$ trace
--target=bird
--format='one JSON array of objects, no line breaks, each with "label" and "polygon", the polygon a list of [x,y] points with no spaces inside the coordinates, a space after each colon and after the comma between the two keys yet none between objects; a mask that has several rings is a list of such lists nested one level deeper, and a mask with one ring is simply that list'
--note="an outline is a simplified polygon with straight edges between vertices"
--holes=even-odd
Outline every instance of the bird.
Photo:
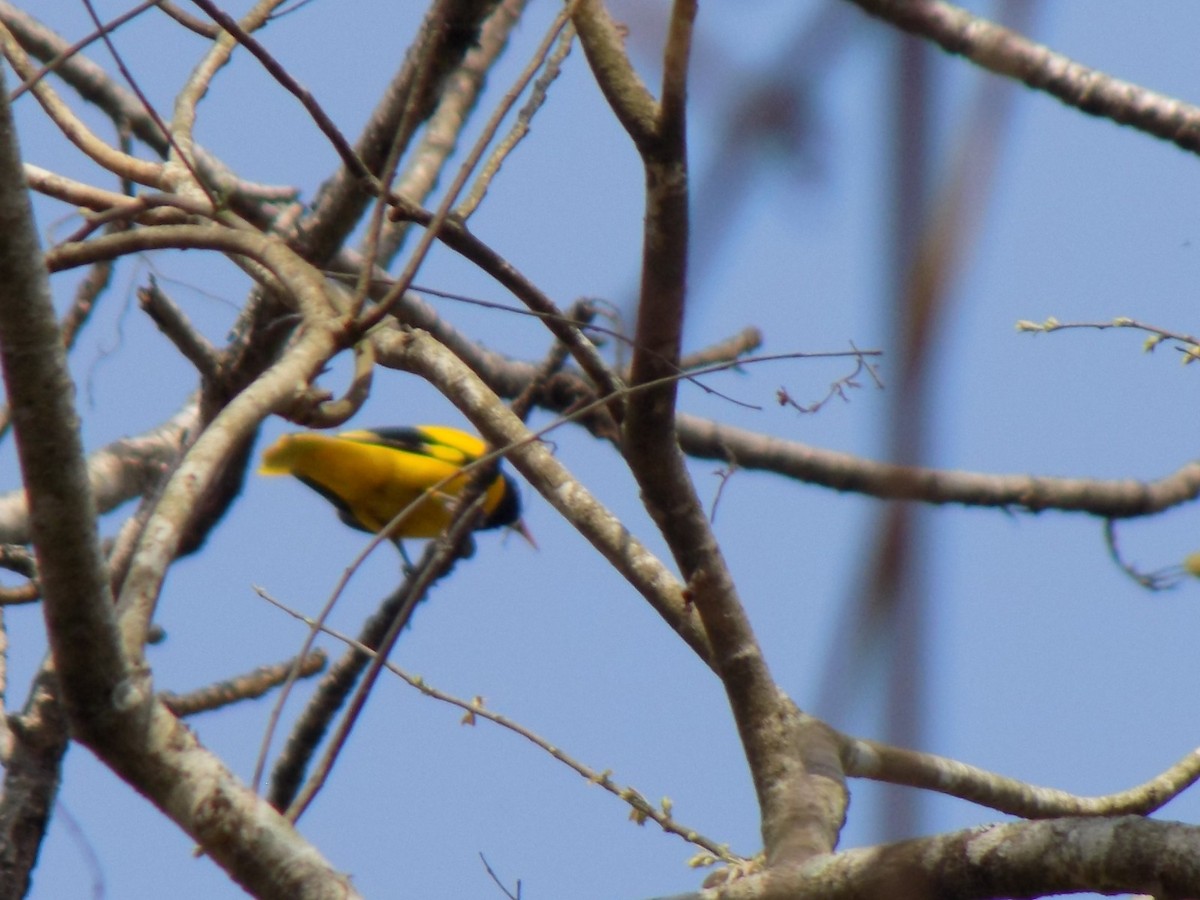
[{"label": "bird", "polygon": [[[368,533],[381,533],[405,509],[409,511],[387,534],[404,553],[400,540],[438,537],[450,524],[455,501],[469,483],[470,475],[461,470],[490,451],[488,445],[475,435],[441,424],[353,430],[335,434],[309,432],[285,434],[263,451],[259,473],[267,475],[292,475],[332,503],[345,524]],[[520,533],[532,546],[537,546],[521,518],[521,500],[515,480],[499,470],[486,487],[477,531],[507,527]]]}]

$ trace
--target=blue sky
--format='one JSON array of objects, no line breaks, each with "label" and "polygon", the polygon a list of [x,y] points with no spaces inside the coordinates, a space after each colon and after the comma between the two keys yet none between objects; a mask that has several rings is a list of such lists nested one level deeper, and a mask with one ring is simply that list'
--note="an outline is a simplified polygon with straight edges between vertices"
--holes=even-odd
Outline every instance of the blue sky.
[{"label": "blue sky", "polygon": [[[929,464],[977,471],[1113,478],[1160,478],[1192,457],[1198,431],[1189,393],[1198,373],[1166,348],[1147,356],[1133,331],[1017,334],[1016,320],[1101,321],[1120,315],[1191,332],[1200,259],[1200,166],[1180,150],[1021,88],[974,247],[960,272],[934,357]],[[1150,595],[1107,561],[1099,522],[1084,516],[946,508],[927,516],[928,645],[914,648],[929,664],[926,749],[1040,784],[1094,795],[1149,779],[1200,743],[1189,705],[1198,671],[1190,635],[1200,630],[1200,585]],[[395,659],[442,689],[486,702],[653,800],[669,795],[679,820],[745,854],[759,849],[755,800],[721,688],[633,592],[527,488],[527,518],[541,549],[493,533],[419,611]],[[682,840],[627,821],[627,808],[520,739],[487,723],[466,729],[455,711],[385,679],[330,783],[300,827],[368,896],[497,897],[477,854],[527,897],[632,897],[681,892],[699,883]],[[810,93],[811,140],[802,156],[757,156],[732,203],[702,207],[721,239],[692,286],[688,348],[700,348],[752,323],[764,330],[767,352],[883,349],[882,379],[890,385],[885,248],[889,32],[850,8],[851,30]],[[168,579],[159,617],[170,638],[151,654],[159,687],[184,691],[296,652],[302,630],[255,596],[255,584],[303,611],[316,611],[364,541],[300,484],[255,477],[201,555],[181,561]],[[642,172],[576,51],[527,141],[509,161],[472,228],[558,301],[597,295],[628,306],[640,249]],[[743,471],[725,486],[715,527],[778,682],[808,710],[832,653],[834,628],[860,581],[880,503]],[[73,359],[88,447],[149,428],[178,408],[194,385],[192,374],[130,300],[149,268],[214,341],[227,329],[247,282],[228,262],[189,252],[124,264]],[[232,898],[242,894],[170,824],[77,746],[70,751],[60,809],[35,876],[34,898],[88,896],[98,863],[108,897]],[[367,0],[351,6],[318,2],[270,27],[264,41],[353,135],[411,35],[417,8]],[[685,385],[680,408],[774,435],[878,458],[891,396],[869,386],[809,417],[774,404],[776,389],[813,400],[849,368],[843,361],[762,363],[708,381],[754,411]],[[1036,38],[1090,66],[1187,100],[1196,100],[1195,5],[1045,4],[1036,19]],[[335,158],[297,105],[242,56],[219,78],[201,110],[198,138],[247,178],[298,185],[309,199]],[[724,111],[781,50],[816,3],[760,2],[701,8],[690,131],[696,181],[719,152]],[[203,45],[148,15],[117,39],[151,98],[164,111]],[[662,549],[614,452],[568,427],[554,434],[558,456],[651,547]],[[461,421],[447,402],[410,376],[383,371],[357,425]],[[1121,525],[1122,546],[1146,569],[1169,565],[1200,546],[1194,510]],[[269,707],[261,701],[193,720],[201,739],[248,777]],[[548,338],[528,319],[434,301],[458,327],[511,354],[538,359]],[[353,580],[334,621],[349,631],[397,580],[395,552],[383,547]],[[90,168],[43,125],[30,97],[17,104],[27,160],[85,178]],[[863,738],[880,736],[881,662],[854,658],[858,699],[831,723]],[[934,174],[945,169],[974,69],[939,53],[943,132]],[[8,613],[13,652],[9,705],[17,703],[42,650],[36,609]],[[435,252],[417,282],[495,301],[509,297],[445,250]],[[557,7],[540,1],[491,84],[494,98],[507,87]],[[921,821],[924,834],[999,818],[962,801],[931,797]],[[645,6],[614,4],[650,84],[657,33]],[[877,840],[874,790],[855,782],[844,848]],[[49,21],[73,38],[86,31],[82,11],[63,3]],[[38,204],[39,225],[62,238],[64,208]],[[716,495],[716,464],[693,465],[702,497]],[[1187,793],[1162,815],[1195,820],[1198,800]],[[3,489],[17,486],[16,469],[6,448]],[[56,281],[57,297],[70,297],[71,275]],[[374,26],[347,28],[348,12]]]}]

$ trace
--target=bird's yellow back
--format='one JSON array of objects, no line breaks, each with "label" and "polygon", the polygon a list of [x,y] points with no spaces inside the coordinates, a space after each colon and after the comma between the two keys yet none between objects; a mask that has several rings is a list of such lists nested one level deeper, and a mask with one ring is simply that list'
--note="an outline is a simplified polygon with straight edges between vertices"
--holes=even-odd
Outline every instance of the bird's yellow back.
[{"label": "bird's yellow back", "polygon": [[[284,435],[264,451],[260,473],[271,475],[292,474],[334,503],[348,524],[373,533],[381,532],[399,513],[417,502],[390,535],[394,539],[435,537],[448,526],[453,501],[470,480],[460,469],[486,453],[487,445],[477,437],[447,426],[417,426],[406,428],[349,431],[339,434],[305,433]],[[484,503],[485,528],[513,524],[520,516],[513,483],[506,476],[497,475],[486,491]],[[446,479],[451,479],[431,493],[425,493]]]}]

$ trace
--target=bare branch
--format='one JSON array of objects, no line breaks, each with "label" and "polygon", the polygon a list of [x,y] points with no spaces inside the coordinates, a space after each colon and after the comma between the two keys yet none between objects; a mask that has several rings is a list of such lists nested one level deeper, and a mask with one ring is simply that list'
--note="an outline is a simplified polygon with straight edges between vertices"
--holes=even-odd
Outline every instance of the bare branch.
[{"label": "bare branch", "polygon": [[[195,190],[185,191],[189,196],[195,193],[202,193],[214,207],[219,205],[216,193],[212,189],[202,178],[196,168],[194,157],[190,154],[184,154],[171,133],[125,63],[123,56],[118,50],[107,29],[101,21],[92,0],[82,0],[83,4],[97,29],[98,34],[108,50],[118,70],[136,96],[148,115],[158,123],[161,130],[165,132],[171,145],[175,162],[184,165],[190,176],[190,184]],[[130,141],[126,138],[129,132],[128,126],[118,122],[122,139],[122,150],[128,154]],[[170,179],[174,167],[168,164],[163,173]],[[127,184],[129,179],[123,179]]]},{"label": "bare branch", "polygon": [[[168,145],[164,133],[133,94],[113,82],[102,68],[80,53],[71,51],[72,45],[31,16],[4,0],[0,0],[0,19],[26,51],[44,63],[61,58],[55,70],[57,75],[78,92],[86,101],[95,105],[113,120],[127,122],[134,135],[161,156],[166,156]],[[24,78],[36,77],[39,73],[29,69],[29,75],[17,72]]]},{"label": "bare branch", "polygon": [[899,748],[869,740],[847,739],[842,753],[847,775],[934,791],[970,801],[997,811],[1025,818],[1049,818],[1063,816],[1108,816],[1129,814],[1149,815],[1200,780],[1200,748],[1191,752],[1161,774],[1136,787],[1100,797],[1083,797],[1060,790],[1036,786],[943,757]]},{"label": "bare branch", "polygon": [[105,677],[128,677],[112,642],[115,625],[95,528],[95,517],[73,403],[74,387],[67,372],[65,352],[51,303],[48,281],[32,226],[32,214],[24,188],[7,98],[0,88],[0,272],[0,281],[8,286],[0,310],[0,349],[26,491],[30,498],[30,536],[37,553],[52,644],[57,654],[66,652],[69,634],[87,635],[93,643],[88,652],[65,653],[76,661],[88,657],[100,670],[93,687],[82,685],[87,679],[77,662],[64,661],[59,671],[70,705],[86,709],[108,701],[94,693],[104,690]]},{"label": "bare branch", "polygon": [[[581,762],[529,728],[510,718],[487,708],[481,696],[468,701],[434,687],[420,677],[412,675],[391,662],[382,661],[383,667],[425,695],[463,710],[463,724],[473,726],[478,718],[482,718],[524,738],[570,768],[581,776],[622,800],[632,808],[631,817],[641,823],[646,820],[654,821],[667,833],[674,834],[727,862],[741,862],[745,859],[732,853],[726,845],[720,844],[673,820],[670,802],[664,802],[661,808],[654,807],[636,789],[613,782],[609,770],[600,771]],[[338,632],[287,607],[263,593],[264,598],[286,613],[338,639],[352,648],[352,655],[363,658],[380,658],[375,648]]]},{"label": "bare branch", "polygon": [[[423,204],[434,188],[447,161],[456,148],[459,136],[484,87],[486,76],[508,45],[510,35],[519,22],[528,0],[502,0],[484,22],[478,45],[469,50],[458,69],[447,77],[447,86],[417,145],[409,155],[409,161],[395,183],[395,193],[415,204]],[[376,253],[376,266],[387,267],[398,253],[412,223],[389,220],[385,222]]]},{"label": "bare branch", "polygon": [[[132,197],[79,182],[27,163],[24,167],[26,182],[30,189],[72,205],[104,213],[111,219],[119,217],[145,224],[182,224],[187,221],[184,202],[173,203],[169,206],[148,204],[145,197]],[[197,211],[205,208],[192,206]]]},{"label": "bare branch", "polygon": [[[470,217],[481,203],[491,182],[498,173],[504,160],[528,133],[533,115],[544,103],[550,85],[559,75],[563,61],[569,53],[575,36],[574,28],[565,21],[570,11],[569,6],[562,12],[562,22],[547,35],[547,40],[535,53],[527,70],[529,78],[545,62],[545,69],[534,84],[530,97],[520,111],[508,133],[497,145],[481,169],[463,201],[455,208],[454,214],[464,221]],[[528,80],[524,74],[506,95],[514,100],[524,88]],[[550,51],[550,37],[561,28],[552,54]],[[492,118],[499,124],[499,113],[507,107],[503,102]]]},{"label": "bare branch", "polygon": [[[643,126],[629,98],[641,96],[626,76],[619,91],[607,81],[616,67],[610,57],[602,70],[593,49],[602,32],[599,20],[577,15],[581,39],[612,107],[632,135],[645,168],[646,208],[637,321],[630,380],[633,390],[627,401],[622,450],[640,488],[644,504],[663,535],[686,582],[688,597],[700,616],[713,650],[712,663],[724,685],[758,796],[768,865],[791,865],[833,849],[844,817],[846,794],[836,765],[823,767],[832,754],[832,742],[803,734],[801,716],[775,685],[686,466],[675,435],[676,381],[684,320],[689,233],[686,128],[686,84],[695,5],[689,0],[677,0],[672,9],[664,58],[663,102],[649,130]],[[582,10],[601,16],[599,3],[584,3]],[[605,52],[616,52],[609,33]]]},{"label": "bare branch", "polygon": [[[194,133],[197,106],[215,75],[228,61],[237,41],[227,32],[222,32],[216,39],[209,51],[194,70],[176,97],[171,124],[165,130],[171,147],[170,160],[175,189],[181,193],[201,191],[210,196],[210,188],[195,170]],[[262,26],[269,15],[283,0],[258,0],[243,20],[245,30],[254,30]],[[185,171],[191,180],[190,187],[183,177]]]},{"label": "bare branch", "polygon": [[74,735],[184,828],[251,893],[314,898],[354,896],[353,889],[263,801],[246,791],[180,722],[155,701],[146,669],[134,669],[125,653],[97,537],[95,509],[88,484],[70,378],[33,227],[6,91],[0,78],[0,280],[6,285],[5,302],[0,302],[0,359],[14,412],[14,427],[30,508],[30,523],[44,595],[43,607],[58,680]]},{"label": "bare branch", "polygon": [[[388,158],[398,159],[398,154],[407,148],[417,127],[429,117],[435,107],[444,79],[461,64],[463,57],[476,43],[480,26],[495,5],[497,0],[434,0],[402,66],[386,89],[353,149],[372,175],[379,177]],[[353,229],[371,196],[369,187],[344,166],[319,191],[311,213],[296,227],[294,244],[302,256],[324,266]]]},{"label": "bare branch", "polygon": [[168,710],[181,718],[222,708],[232,704],[261,697],[290,678],[309,678],[321,672],[327,663],[326,655],[319,649],[299,659],[259,667],[251,672],[183,694],[160,692],[158,698]]},{"label": "bare branch", "polygon": [[1048,93],[1068,105],[1090,115],[1107,118],[1171,142],[1189,152],[1200,153],[1200,108],[1091,69],[1005,28],[940,0],[851,0],[862,9],[905,30],[934,41],[946,51],[964,57],[994,73],[1019,80],[1030,87]]},{"label": "bare branch", "polygon": [[157,0],[144,0],[140,4],[98,27],[95,31],[55,54],[32,79],[25,81],[14,90],[10,99],[14,102],[25,92],[33,87],[39,81],[60,68],[67,61],[78,54],[89,45],[157,4]]},{"label": "bare branch", "polygon": [[[114,83],[103,69],[79,53],[67,55],[70,44],[54,32],[4,0],[0,0],[0,21],[9,28],[25,51],[45,62],[61,57],[63,61],[55,72],[88,102],[94,105],[121,127],[125,127],[159,156],[166,157],[170,147],[166,133],[134,94]],[[217,160],[199,148],[193,148],[197,165],[207,182],[244,209],[248,205],[294,201],[297,191],[292,187],[256,184],[237,178]]]},{"label": "bare branch", "polygon": [[168,0],[158,0],[156,5],[166,14],[192,32],[209,40],[214,40],[218,37],[220,29],[201,19],[185,12]]},{"label": "bare branch", "polygon": [[513,465],[559,513],[566,518],[643,597],[705,662],[711,664],[711,649],[678,580],[579,482],[558,461],[459,359],[420,331],[405,333],[375,333],[380,362],[417,373],[446,393],[493,447],[503,448]]},{"label": "bare branch", "polygon": [[[111,282],[113,267],[112,260],[101,260],[94,263],[82,282],[77,286],[73,300],[62,320],[63,342],[68,349],[72,348],[80,332],[91,316],[98,298],[108,287]],[[110,230],[115,230],[121,226],[114,223]]]},{"label": "bare branch", "polygon": [[680,359],[679,366],[684,371],[732,361],[756,350],[762,346],[763,338],[762,332],[757,327],[747,327],[740,332],[700,350],[686,354]]},{"label": "bare branch", "polygon": [[640,151],[648,148],[658,139],[660,111],[658,105],[634,69],[626,53],[620,28],[612,19],[601,0],[581,0],[572,17],[583,48],[598,83],[610,105]]},{"label": "bare branch", "polygon": [[[313,773],[289,805],[285,814],[291,822],[296,822],[326,783],[333,766],[343,750],[400,635],[410,622],[416,606],[427,594],[432,585],[447,575],[459,560],[469,555],[471,536],[482,510],[482,501],[487,479],[476,474],[454,504],[454,519],[444,534],[428,544],[422,558],[402,589],[403,599],[395,605],[395,614],[380,638],[378,648],[370,652],[367,666],[344,715],[339,723]],[[494,473],[497,460],[483,466],[483,475],[489,467]]]},{"label": "bare branch", "polygon": [[[143,435],[119,440],[93,453],[87,460],[87,479],[99,513],[108,512],[134,497],[144,495],[160,482],[163,475],[173,467],[192,433],[198,426],[198,409],[195,404],[189,404],[164,424]],[[23,544],[31,541],[28,514],[28,505],[25,491],[19,490],[0,496],[0,542]]]},{"label": "bare branch", "polygon": [[39,602],[41,598],[41,591],[36,581],[31,581],[15,587],[0,587],[0,607],[22,605]]},{"label": "bare branch", "polygon": [[887,499],[1006,508],[1017,507],[1037,512],[1051,509],[1117,519],[1153,515],[1200,497],[1200,463],[1187,463],[1170,475],[1148,482],[1021,475],[1001,475],[912,467],[879,462],[744,430],[680,413],[678,420],[679,441],[685,452],[694,457],[735,462],[741,468],[773,472],[808,483]]},{"label": "bare branch", "polygon": [[3,791],[0,795],[0,896],[21,897],[28,893],[30,874],[37,861],[42,840],[58,793],[61,777],[61,765],[69,740],[67,722],[62,710],[54,677],[45,667],[35,680],[26,708],[5,726],[4,771]]},{"label": "bare branch", "polygon": [[[235,396],[190,448],[164,489],[153,516],[147,523],[122,590],[121,605],[126,650],[135,660],[139,658],[165,572],[179,550],[200,499],[218,480],[234,447],[242,447],[261,421],[279,405],[291,401],[298,386],[307,385],[339,348],[343,337],[338,326],[329,319],[312,318],[300,338],[288,348],[287,353],[252,384]],[[299,286],[319,304],[322,286],[318,275],[308,276],[295,267],[293,287]],[[299,260],[292,260],[288,264],[294,268]],[[296,285],[308,277],[308,285]]]},{"label": "bare branch", "polygon": [[[370,658],[358,649],[350,649],[337,660],[321,680],[290,732],[285,746],[273,766],[267,799],[278,810],[286,810],[296,797],[308,767],[329,726],[349,695]],[[410,603],[411,590],[406,579],[405,585],[385,598],[360,629],[357,644],[373,650],[377,648],[403,608]],[[273,604],[281,606],[277,600],[260,590],[260,595]],[[310,626],[321,623],[319,619],[309,621]]]},{"label": "bare branch", "polygon": [[[502,256],[460,224],[452,220],[443,223],[438,236],[444,244],[475,264],[509,290],[529,308],[540,315],[548,330],[571,350],[572,355],[603,396],[612,396],[610,408],[619,422],[623,385],[618,376],[612,372],[593,344],[562,312],[549,297]],[[425,225],[432,223],[433,215],[422,209],[415,220]]]},{"label": "bare branch", "polygon": [[[165,187],[162,164],[142,160],[117,150],[94,134],[46,82],[41,81],[33,86],[32,91],[48,116],[75,146],[100,166],[117,175],[132,182],[158,188]],[[30,79],[35,73],[35,68],[11,32],[6,27],[0,26],[0,45],[7,60],[20,77]]]},{"label": "bare branch", "polygon": [[140,306],[171,341],[186,359],[195,366],[203,381],[208,383],[215,382],[219,376],[220,362],[218,352],[207,339],[193,327],[181,309],[159,288],[155,279],[151,278],[149,286],[138,289],[137,294]]},{"label": "bare branch", "polygon": [[[1027,897],[1096,891],[1107,894],[1145,893],[1158,897],[1188,897],[1200,893],[1200,860],[1192,850],[1200,837],[1200,827],[1127,816],[1101,819],[1062,818],[1036,822],[1002,823],[880,846],[852,850],[814,860],[802,866],[762,871],[700,893],[677,895],[669,900],[856,900],[863,897],[952,897],[970,900],[998,897]],[[1003,852],[1003,865],[996,865],[997,852]]]},{"label": "bare branch", "polygon": [[[468,153],[412,252],[394,285],[376,307],[365,312],[360,319],[360,327],[365,331],[377,324],[390,310],[393,303],[407,291],[433,245],[443,224],[448,220],[455,202],[497,131],[504,117],[535,73],[540,62],[567,21],[568,11],[564,10],[555,18],[541,44],[511,90],[503,98],[485,124],[479,137]],[[378,232],[372,229],[369,236],[367,258],[373,262],[374,251],[370,248],[372,240],[377,243]],[[361,293],[367,294],[365,285]]]},{"label": "bare branch", "polygon": [[[355,177],[371,181],[373,177],[349,143],[310,92],[296,81],[262,44],[249,34],[247,30],[261,26],[282,0],[277,0],[263,5],[258,14],[251,16],[245,28],[210,0],[191,0],[217,23],[234,40],[252,54],[278,83],[299,100],[312,119],[337,152],[343,163]],[[231,47],[227,47],[223,50],[226,60]],[[207,82],[196,85],[207,89]]]}]

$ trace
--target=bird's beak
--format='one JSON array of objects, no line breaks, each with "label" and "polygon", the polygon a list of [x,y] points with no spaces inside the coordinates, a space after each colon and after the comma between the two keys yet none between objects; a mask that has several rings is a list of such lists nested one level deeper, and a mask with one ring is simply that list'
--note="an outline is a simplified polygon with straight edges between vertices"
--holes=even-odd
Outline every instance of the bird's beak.
[{"label": "bird's beak", "polygon": [[536,541],[522,519],[519,519],[508,527],[512,530],[516,532],[532,546],[535,550],[539,548]]}]

